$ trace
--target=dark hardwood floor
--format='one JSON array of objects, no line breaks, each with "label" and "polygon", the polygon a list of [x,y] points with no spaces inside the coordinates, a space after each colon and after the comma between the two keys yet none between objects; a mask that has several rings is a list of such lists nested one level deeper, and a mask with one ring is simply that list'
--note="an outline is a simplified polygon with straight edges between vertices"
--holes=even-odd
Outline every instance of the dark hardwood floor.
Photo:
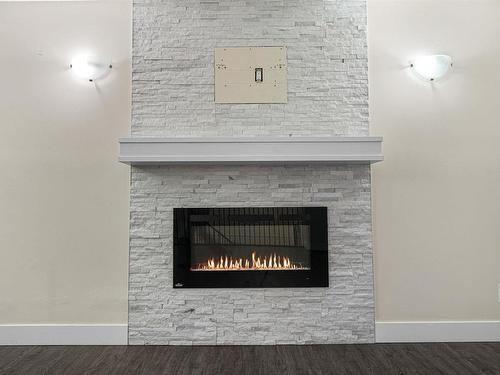
[{"label": "dark hardwood floor", "polygon": [[500,374],[500,343],[430,343],[424,344],[327,345],[309,346],[209,346],[199,347],[155,346],[0,346],[0,374],[67,374],[71,375],[86,374],[215,374],[219,375],[296,374],[384,374]]}]

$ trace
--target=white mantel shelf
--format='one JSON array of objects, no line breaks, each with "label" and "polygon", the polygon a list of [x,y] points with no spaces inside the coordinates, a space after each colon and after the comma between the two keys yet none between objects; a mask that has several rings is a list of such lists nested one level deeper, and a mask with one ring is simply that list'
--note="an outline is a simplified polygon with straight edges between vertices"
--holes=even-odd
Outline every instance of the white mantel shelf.
[{"label": "white mantel shelf", "polygon": [[188,163],[192,164],[209,163],[264,163],[268,162],[303,163],[333,162],[350,163],[372,163],[384,160],[381,149],[382,137],[247,137],[243,138],[231,137],[191,138],[146,138],[136,137],[120,139],[120,152],[119,161],[130,165],[177,164]]}]

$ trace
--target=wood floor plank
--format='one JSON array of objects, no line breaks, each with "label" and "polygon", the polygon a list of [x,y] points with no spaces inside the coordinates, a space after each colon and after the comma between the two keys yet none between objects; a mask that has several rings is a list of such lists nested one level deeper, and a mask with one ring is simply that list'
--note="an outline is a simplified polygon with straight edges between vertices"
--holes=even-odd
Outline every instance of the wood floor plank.
[{"label": "wood floor plank", "polygon": [[425,345],[422,347],[418,344],[385,344],[386,346],[393,347],[397,353],[396,355],[401,357],[402,361],[405,365],[404,371],[406,371],[408,375],[414,375],[431,374],[437,371],[435,364],[428,359],[429,353],[433,352],[432,346]]},{"label": "wood floor plank", "polygon": [[129,375],[216,375],[358,375],[462,375],[500,375],[500,343],[420,343],[412,344],[321,345],[287,346],[86,346],[9,346],[0,347],[0,375],[29,375],[33,374],[68,375]]},{"label": "wood floor plank", "polygon": [[[73,346],[65,346],[61,351],[64,353],[58,360],[53,363],[49,370],[49,374],[70,374],[68,373],[82,374],[89,369],[89,365],[94,359],[101,347]],[[115,351],[119,351],[121,347],[115,347]]]},{"label": "wood floor plank", "polygon": [[15,369],[22,362],[24,357],[35,350],[36,350],[36,346],[0,346],[0,374],[8,373],[10,369]]},{"label": "wood floor plank", "polygon": [[493,345],[490,343],[452,343],[447,345],[451,350],[459,355],[462,361],[469,363],[478,373],[485,374],[500,374],[500,362],[498,359],[500,356],[500,345]]}]

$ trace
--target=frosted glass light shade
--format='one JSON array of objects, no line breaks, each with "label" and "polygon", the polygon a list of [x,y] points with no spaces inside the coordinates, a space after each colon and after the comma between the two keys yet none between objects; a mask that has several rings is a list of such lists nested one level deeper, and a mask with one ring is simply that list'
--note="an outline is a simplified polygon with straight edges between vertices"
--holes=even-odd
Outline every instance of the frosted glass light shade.
[{"label": "frosted glass light shade", "polygon": [[412,61],[410,66],[415,74],[419,77],[427,81],[436,81],[444,77],[449,71],[452,66],[452,58],[447,55],[429,55],[420,57]]},{"label": "frosted glass light shade", "polygon": [[80,78],[88,80],[91,82],[103,77],[109,73],[109,71],[112,67],[111,63],[103,61],[103,59],[100,59],[94,56],[84,55],[79,55],[72,60],[70,67],[75,75]]}]

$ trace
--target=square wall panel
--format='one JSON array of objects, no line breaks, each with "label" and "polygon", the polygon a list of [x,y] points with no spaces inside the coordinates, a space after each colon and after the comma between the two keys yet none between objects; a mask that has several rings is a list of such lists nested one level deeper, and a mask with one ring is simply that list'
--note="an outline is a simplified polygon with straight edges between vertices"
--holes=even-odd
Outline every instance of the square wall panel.
[{"label": "square wall panel", "polygon": [[215,48],[215,103],[287,103],[287,72],[286,47],[249,47]]}]

